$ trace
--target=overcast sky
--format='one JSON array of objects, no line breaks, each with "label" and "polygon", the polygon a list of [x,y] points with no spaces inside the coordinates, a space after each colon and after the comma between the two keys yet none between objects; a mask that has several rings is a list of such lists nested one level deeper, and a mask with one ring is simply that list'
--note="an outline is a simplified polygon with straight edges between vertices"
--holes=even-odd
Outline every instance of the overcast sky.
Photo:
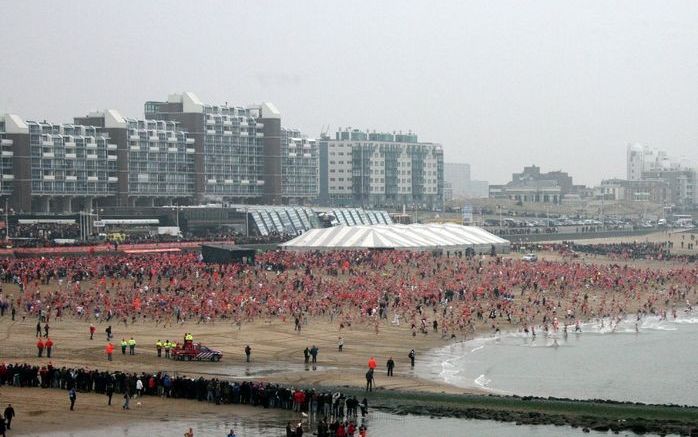
[{"label": "overcast sky", "polygon": [[625,149],[628,142],[644,142],[698,162],[698,1],[569,1],[325,1],[66,1],[0,1],[0,113],[14,112],[27,119],[64,121],[96,109],[117,108],[126,116],[142,117],[144,100],[165,99],[168,93],[191,90],[207,103],[243,105],[271,100],[282,111],[283,123],[316,137],[324,129],[350,126],[363,129],[417,131],[421,140],[443,143],[446,162],[470,162],[473,177],[501,184],[524,165],[537,164],[544,170],[567,170],[578,183],[595,184],[603,177],[625,176]]}]

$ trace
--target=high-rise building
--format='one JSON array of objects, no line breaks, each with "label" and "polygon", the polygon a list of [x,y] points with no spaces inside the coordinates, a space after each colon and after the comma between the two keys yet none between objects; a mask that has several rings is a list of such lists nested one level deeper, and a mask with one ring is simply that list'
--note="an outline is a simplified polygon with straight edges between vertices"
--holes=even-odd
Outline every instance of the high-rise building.
[{"label": "high-rise building", "polygon": [[329,205],[348,205],[372,207],[390,207],[398,209],[402,207],[434,209],[442,207],[444,182],[443,151],[439,144],[418,142],[416,134],[364,132],[351,128],[337,131],[334,139],[324,137],[319,140],[320,148],[320,202]]},{"label": "high-rise building", "polygon": [[281,139],[282,198],[284,204],[307,204],[316,201],[319,191],[318,168],[319,158],[317,141],[306,137],[298,130],[281,128]]},{"label": "high-rise building", "polygon": [[15,115],[4,115],[2,128],[6,146],[11,146],[12,150],[3,150],[3,157],[12,157],[12,172],[6,177],[3,169],[3,188],[7,187],[4,182],[12,182],[10,198],[11,207],[19,212],[41,211],[46,212],[56,209],[69,211],[74,207],[73,203],[90,205],[93,199],[113,197],[117,190],[118,176],[116,146],[103,128],[76,124],[57,124],[44,121],[25,121]]},{"label": "high-rise building", "polygon": [[95,126],[106,132],[116,148],[118,174],[117,195],[115,202],[106,203],[116,206],[155,206],[165,204],[187,204],[195,194],[194,149],[194,139],[181,129],[177,122],[161,120],[140,120],[123,118],[117,110],[107,110],[102,112],[93,112],[84,117],[75,117],[75,123]]},{"label": "high-rise building", "polygon": [[193,138],[195,178],[195,191],[198,201],[221,201],[251,203],[265,202],[275,204],[281,203],[281,141],[280,112],[270,103],[252,107],[242,107],[205,104],[190,91],[179,94],[171,94],[165,102],[149,101],[145,104],[145,118],[175,121]]}]

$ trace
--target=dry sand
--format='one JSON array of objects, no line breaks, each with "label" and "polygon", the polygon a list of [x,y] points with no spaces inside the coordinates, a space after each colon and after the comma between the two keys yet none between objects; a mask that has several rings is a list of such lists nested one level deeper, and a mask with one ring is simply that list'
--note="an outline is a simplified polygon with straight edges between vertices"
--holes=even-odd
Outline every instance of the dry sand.
[{"label": "dry sand", "polygon": [[[374,328],[363,327],[339,330],[337,324],[326,320],[311,320],[300,334],[294,332],[292,323],[261,321],[239,327],[223,322],[205,325],[189,322],[170,328],[155,327],[153,322],[138,322],[134,325],[112,325],[116,341],[133,336],[137,343],[135,356],[123,355],[117,346],[112,362],[108,362],[104,353],[106,324],[98,324],[94,340],[89,340],[89,322],[70,319],[50,322],[50,336],[55,344],[51,360],[36,357],[35,319],[11,321],[9,316],[0,319],[1,361],[6,362],[25,362],[40,365],[50,362],[55,366],[82,366],[93,368],[152,373],[163,369],[173,375],[199,375],[245,380],[253,379],[297,386],[323,385],[332,386],[365,384],[365,371],[369,357],[374,356],[380,365],[375,379],[377,387],[389,390],[418,390],[453,393],[464,393],[463,389],[419,378],[410,367],[407,355],[411,348],[417,349],[417,367],[420,357],[432,348],[447,344],[437,333],[412,337],[409,326],[394,327],[385,321],[377,335]],[[26,432],[40,432],[50,429],[64,429],[93,427],[121,420],[156,420],[185,412],[195,415],[212,408],[211,404],[182,400],[162,400],[146,397],[148,407],[123,413],[119,406],[107,408],[104,395],[79,394],[80,423],[73,422],[67,415],[68,402],[66,393],[52,389],[20,389],[1,387],[0,402],[12,402],[20,415],[12,428]],[[185,331],[192,332],[195,340],[222,351],[224,355],[220,362],[182,362],[157,357],[154,345],[157,339],[180,340]],[[314,344],[319,347],[317,371],[304,365],[303,349]],[[274,410],[233,407],[238,415],[269,413]],[[385,363],[391,355],[396,362],[395,376],[389,379],[385,374]],[[244,347],[248,343],[252,348],[252,363],[245,363]],[[337,342],[339,334],[344,337],[344,352],[338,352]],[[121,397],[117,394],[114,398],[118,406]]]}]

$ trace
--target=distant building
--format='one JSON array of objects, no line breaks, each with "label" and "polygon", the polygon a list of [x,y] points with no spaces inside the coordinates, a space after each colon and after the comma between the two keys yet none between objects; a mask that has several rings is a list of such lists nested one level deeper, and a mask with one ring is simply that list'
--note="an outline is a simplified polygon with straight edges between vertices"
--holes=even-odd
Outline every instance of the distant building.
[{"label": "distant building", "polygon": [[454,197],[460,197],[464,195],[470,181],[470,165],[466,163],[444,163],[444,182],[451,185],[452,189],[452,193]]},{"label": "distant building", "polygon": [[490,197],[495,198],[509,199],[524,203],[561,203],[564,197],[573,198],[578,198],[580,192],[583,187],[574,185],[572,178],[566,172],[558,171],[545,173],[541,173],[538,166],[533,165],[525,167],[521,173],[514,173],[512,176],[512,181],[504,185],[489,185],[489,191]]},{"label": "distant building", "polygon": [[671,191],[667,183],[662,180],[634,180],[630,181],[621,179],[609,179],[601,181],[601,184],[593,189],[593,194],[595,198],[603,198],[612,201],[647,201],[660,204],[667,203],[671,196]]},{"label": "distant building", "polygon": [[642,177],[642,181],[660,181],[665,183],[668,189],[668,197],[661,203],[671,203],[679,207],[688,208],[692,208],[698,205],[696,194],[697,175],[696,170],[684,168],[685,169],[666,169],[647,171],[643,172]]},{"label": "distant building", "polygon": [[665,151],[653,149],[645,145],[631,144],[627,146],[627,173],[628,181],[653,181],[657,183],[662,182],[662,186],[666,191],[660,203],[670,203],[681,208],[695,208],[698,203],[698,194],[696,169],[690,167],[689,163],[684,160],[670,157]]},{"label": "distant building", "polygon": [[404,206],[410,208],[439,209],[443,206],[444,172],[442,147],[438,144],[418,142],[417,134],[363,132],[355,129],[347,129],[336,132],[335,138],[324,137],[319,140],[320,152],[320,203],[326,205],[348,206],[385,207],[398,209]]}]

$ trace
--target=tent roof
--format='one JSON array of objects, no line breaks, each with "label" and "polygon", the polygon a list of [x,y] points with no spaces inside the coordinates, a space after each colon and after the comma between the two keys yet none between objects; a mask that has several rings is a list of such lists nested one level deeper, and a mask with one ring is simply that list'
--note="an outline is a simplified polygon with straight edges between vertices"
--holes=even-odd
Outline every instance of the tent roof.
[{"label": "tent roof", "polygon": [[293,239],[280,245],[285,249],[290,250],[385,248],[398,249],[422,249],[449,248],[460,249],[470,247],[494,246],[498,247],[509,246],[509,241],[496,236],[478,227],[453,224],[415,224],[409,225],[393,224],[391,225],[366,225],[348,226],[342,225],[328,228],[312,229]]}]

